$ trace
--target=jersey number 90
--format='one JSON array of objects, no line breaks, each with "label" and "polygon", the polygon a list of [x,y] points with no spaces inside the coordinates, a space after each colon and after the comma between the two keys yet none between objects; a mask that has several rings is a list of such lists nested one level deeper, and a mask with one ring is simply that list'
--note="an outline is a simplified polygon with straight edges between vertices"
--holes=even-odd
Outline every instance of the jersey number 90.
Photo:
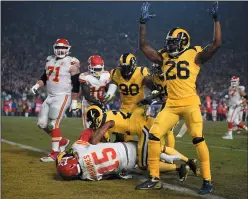
[{"label": "jersey number 90", "polygon": [[136,84],[130,84],[129,86],[125,84],[120,84],[119,87],[120,90],[123,95],[129,95],[129,94],[133,96],[137,95],[139,92],[139,86]]}]

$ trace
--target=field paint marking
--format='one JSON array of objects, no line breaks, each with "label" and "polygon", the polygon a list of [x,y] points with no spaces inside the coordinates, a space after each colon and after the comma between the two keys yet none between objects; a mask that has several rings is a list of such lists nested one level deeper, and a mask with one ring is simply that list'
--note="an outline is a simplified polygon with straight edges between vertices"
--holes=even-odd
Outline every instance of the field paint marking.
[{"label": "field paint marking", "polygon": [[9,145],[18,146],[24,149],[26,149],[37,152],[49,154],[49,152],[47,152],[47,151],[36,148],[29,146],[13,142],[3,139],[1,139],[1,142],[9,144]]},{"label": "field paint marking", "polygon": [[[183,187],[182,187],[175,185],[167,183],[163,183],[163,188],[166,188],[171,190],[180,192],[191,195],[201,197],[207,199],[227,199],[222,197],[215,195],[210,194],[204,195],[199,195],[196,191]],[[145,181],[146,179],[142,177],[136,175],[134,176],[138,178],[142,181]]]},{"label": "field paint marking", "polygon": [[[208,145],[209,148],[215,148],[219,149],[230,150],[242,152],[246,152],[247,154],[248,150],[240,149],[233,148],[229,147],[224,147],[218,146]],[[176,138],[176,142],[177,142],[189,145],[194,145],[192,143],[184,142],[177,139]]]},{"label": "field paint marking", "polygon": [[[209,148],[214,148],[226,150],[231,150],[241,152],[246,152],[247,154],[248,150],[242,149],[238,149],[227,147],[216,146],[212,145],[208,145]],[[189,145],[193,145],[192,143],[184,142],[177,139],[176,138],[176,142],[177,142]],[[79,133],[81,133],[82,130],[82,128],[74,127],[70,127],[70,128],[78,130],[81,130]],[[61,126],[65,126],[66,125],[61,124]],[[248,138],[246,137],[245,137],[246,139]],[[221,137],[220,139],[222,139]]]},{"label": "field paint marking", "polygon": [[[227,199],[222,197],[210,194],[206,195],[200,195],[193,190],[186,188],[175,185],[170,184],[166,183],[163,183],[163,188],[166,188],[171,190],[180,192],[195,196],[196,196],[208,199]],[[44,153],[48,154],[48,152],[37,148],[21,144],[13,142],[3,139],[1,139],[1,142],[9,144],[15,146],[19,146],[21,148],[37,152]],[[145,181],[146,179],[142,177],[135,175],[134,176],[140,180]]]}]

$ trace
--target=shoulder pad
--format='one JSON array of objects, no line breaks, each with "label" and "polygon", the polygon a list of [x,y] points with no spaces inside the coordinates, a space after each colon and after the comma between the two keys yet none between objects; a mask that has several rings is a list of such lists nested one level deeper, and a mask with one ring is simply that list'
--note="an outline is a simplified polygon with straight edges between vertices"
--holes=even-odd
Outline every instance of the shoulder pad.
[{"label": "shoulder pad", "polygon": [[241,91],[245,91],[245,87],[243,86],[239,86],[239,88]]},{"label": "shoulder pad", "polygon": [[73,57],[71,57],[71,65],[79,65],[80,63],[80,62],[77,58]]},{"label": "shoulder pad", "polygon": [[198,53],[199,52],[201,52],[203,50],[201,46],[193,46],[189,47],[186,51],[189,50],[193,50]]},{"label": "shoulder pad", "polygon": [[85,73],[82,73],[79,75],[79,79],[80,83],[87,83],[88,82],[87,78],[88,74],[86,71]]},{"label": "shoulder pad", "polygon": [[53,55],[51,55],[47,57],[46,61],[49,61],[55,58],[55,56]]},{"label": "shoulder pad", "polygon": [[113,81],[114,74],[115,74],[117,69],[115,68],[116,69],[112,69],[110,72],[110,77]]},{"label": "shoulder pad", "polygon": [[141,69],[141,73],[143,76],[147,76],[151,73],[149,73],[149,69],[146,67],[140,67]]}]

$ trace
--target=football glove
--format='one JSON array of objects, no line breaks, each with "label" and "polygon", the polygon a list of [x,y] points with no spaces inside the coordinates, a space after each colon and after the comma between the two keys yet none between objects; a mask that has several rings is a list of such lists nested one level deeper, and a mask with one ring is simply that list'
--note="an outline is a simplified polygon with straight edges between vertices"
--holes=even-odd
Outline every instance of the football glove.
[{"label": "football glove", "polygon": [[72,110],[72,113],[76,115],[79,110],[77,100],[72,100],[71,106],[70,109],[70,113]]},{"label": "football glove", "polygon": [[34,95],[38,94],[37,93],[38,88],[40,87],[39,84],[35,84],[30,90],[30,94],[31,93]]},{"label": "football glove", "polygon": [[139,106],[150,105],[152,103],[152,99],[150,98],[146,98],[142,100],[137,103],[138,106],[141,107]]},{"label": "football glove", "polygon": [[148,20],[156,16],[155,14],[149,14],[149,7],[150,5],[147,1],[145,4],[144,2],[141,8],[141,13],[140,22],[141,24],[145,24]]},{"label": "football glove", "polygon": [[208,10],[209,14],[211,15],[214,20],[214,21],[218,21],[219,16],[219,12],[218,1],[216,1],[216,3],[215,1],[211,10]]}]

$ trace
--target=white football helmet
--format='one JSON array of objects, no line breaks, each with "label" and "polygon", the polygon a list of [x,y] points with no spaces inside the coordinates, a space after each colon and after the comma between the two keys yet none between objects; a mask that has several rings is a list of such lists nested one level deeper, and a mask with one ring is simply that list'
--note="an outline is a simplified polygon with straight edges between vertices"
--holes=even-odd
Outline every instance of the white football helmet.
[{"label": "white football helmet", "polygon": [[235,76],[234,75],[231,79],[231,85],[232,87],[236,87],[239,86],[240,81],[239,83],[239,77]]},{"label": "white football helmet", "polygon": [[88,68],[89,74],[90,74],[96,77],[99,77],[102,71],[104,71],[104,62],[102,58],[98,55],[93,55],[89,57],[88,62]]},{"label": "white football helmet", "polygon": [[63,58],[68,55],[71,47],[70,42],[69,44],[68,40],[61,38],[62,39],[57,39],[54,45],[53,44],[54,51],[54,55],[55,53],[56,57],[61,58]]}]

